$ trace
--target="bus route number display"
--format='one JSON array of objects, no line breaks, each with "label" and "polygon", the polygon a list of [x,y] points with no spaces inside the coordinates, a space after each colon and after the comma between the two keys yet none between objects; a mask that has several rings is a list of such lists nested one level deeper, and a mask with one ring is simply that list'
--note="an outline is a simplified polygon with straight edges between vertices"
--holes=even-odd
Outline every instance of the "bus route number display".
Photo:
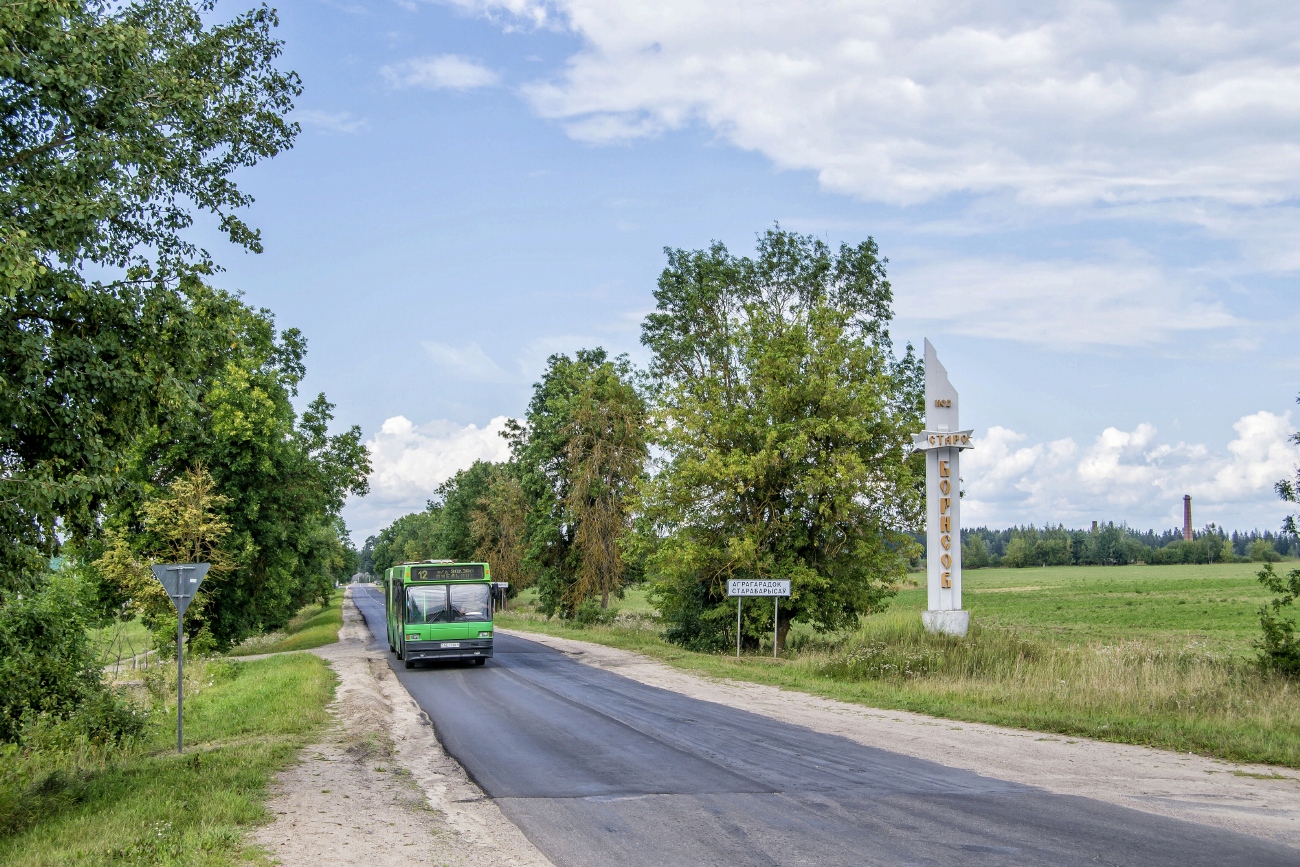
[{"label": "bus route number display", "polygon": [[466,581],[483,580],[484,576],[483,565],[442,565],[411,567],[411,581]]}]

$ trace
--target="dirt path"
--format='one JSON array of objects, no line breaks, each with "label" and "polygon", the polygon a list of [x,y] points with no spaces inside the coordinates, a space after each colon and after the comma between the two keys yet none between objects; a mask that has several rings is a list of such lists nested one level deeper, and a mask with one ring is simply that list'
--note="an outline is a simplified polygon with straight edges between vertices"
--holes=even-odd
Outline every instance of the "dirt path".
[{"label": "dirt path", "polygon": [[1156,814],[1224,828],[1300,848],[1300,772],[1266,766],[1242,765],[1186,754],[937,718],[907,712],[873,709],[773,687],[704,677],[679,670],[634,653],[591,643],[533,633],[498,629],[561,650],[583,663],[610,670],[643,683],[846,738],[862,744],[1040,788],[1054,793],[1080,796]]},{"label": "dirt path", "polygon": [[350,588],[343,606],[343,625],[338,643],[312,651],[328,661],[340,680],[331,709],[337,722],[320,742],[304,749],[300,763],[278,776],[267,808],[276,816],[272,823],[258,829],[251,839],[287,867],[434,865],[548,867],[552,865],[466,776],[462,768],[443,751],[428,720],[390,671],[383,653],[368,650],[371,634],[351,601]]}]

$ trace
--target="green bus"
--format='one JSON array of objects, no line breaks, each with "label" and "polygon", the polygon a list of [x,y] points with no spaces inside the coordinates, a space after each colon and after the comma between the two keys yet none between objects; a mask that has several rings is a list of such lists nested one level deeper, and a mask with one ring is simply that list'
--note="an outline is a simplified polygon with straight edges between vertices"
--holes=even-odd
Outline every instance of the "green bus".
[{"label": "green bus", "polygon": [[489,569],[486,563],[459,563],[451,561],[429,561],[398,565],[385,572],[385,601],[389,649],[411,669],[418,660],[472,660],[480,666],[493,655],[492,595]]}]

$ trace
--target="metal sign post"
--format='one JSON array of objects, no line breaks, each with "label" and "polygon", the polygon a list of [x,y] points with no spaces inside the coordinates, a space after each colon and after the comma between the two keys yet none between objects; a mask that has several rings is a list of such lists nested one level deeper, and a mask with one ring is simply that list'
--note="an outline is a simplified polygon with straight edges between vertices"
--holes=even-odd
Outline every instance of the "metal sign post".
[{"label": "metal sign post", "polygon": [[779,617],[779,598],[783,596],[787,597],[791,596],[791,582],[787,580],[754,580],[732,579],[727,581],[727,595],[737,597],[738,606],[737,625],[737,658],[740,656],[741,599],[746,596],[774,596],[774,658],[778,657]]},{"label": "metal sign post", "polygon": [[184,614],[211,566],[207,563],[195,564],[158,564],[151,567],[156,578],[161,583],[177,610],[178,615],[177,654],[178,671],[177,676],[178,697],[177,718],[177,745],[178,753],[183,752],[183,622]]}]

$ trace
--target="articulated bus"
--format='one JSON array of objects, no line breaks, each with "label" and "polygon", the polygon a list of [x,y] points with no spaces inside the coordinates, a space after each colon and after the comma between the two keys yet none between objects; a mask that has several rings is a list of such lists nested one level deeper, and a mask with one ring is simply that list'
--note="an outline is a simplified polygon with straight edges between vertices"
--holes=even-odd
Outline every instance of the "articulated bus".
[{"label": "articulated bus", "polygon": [[385,574],[385,601],[389,649],[411,669],[418,660],[472,660],[480,666],[493,654],[493,630],[490,573],[487,564],[430,561],[393,566]]}]

